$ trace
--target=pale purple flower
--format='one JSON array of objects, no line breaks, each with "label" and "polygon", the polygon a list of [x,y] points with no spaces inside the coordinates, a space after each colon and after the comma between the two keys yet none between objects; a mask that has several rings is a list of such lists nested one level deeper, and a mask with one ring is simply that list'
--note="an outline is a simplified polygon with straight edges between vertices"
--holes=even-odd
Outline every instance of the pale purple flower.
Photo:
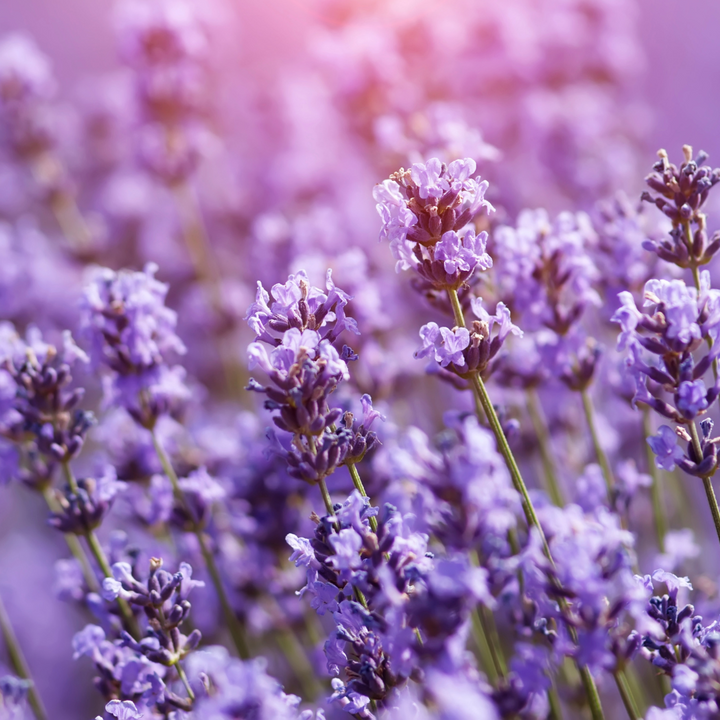
[{"label": "pale purple flower", "polygon": [[676,339],[686,344],[693,340],[701,337],[701,331],[697,323],[698,315],[697,292],[695,288],[689,287],[681,280],[650,279],[646,284],[644,290],[644,306],[652,312],[662,309],[663,314],[668,325],[666,332],[667,338]]},{"label": "pale purple flower", "polygon": [[122,701],[115,699],[117,700],[112,700],[105,705],[105,711],[117,718],[117,720],[137,720],[143,717],[143,713],[139,712],[134,702],[127,700]]},{"label": "pale purple flower", "polygon": [[647,438],[647,441],[655,455],[655,460],[657,467],[670,471],[674,469],[676,462],[682,459],[684,455],[683,451],[677,444],[677,436],[673,429],[665,424],[659,427],[657,435]]},{"label": "pale purple flower", "polygon": [[75,634],[72,641],[73,653],[73,659],[77,660],[80,656],[92,655],[105,640],[105,633],[103,629],[96,625],[88,625],[82,630]]},{"label": "pale purple flower", "polygon": [[680,383],[677,394],[678,395],[677,406],[684,417],[690,420],[694,419],[697,415],[708,407],[707,394],[706,388],[703,381],[701,379],[694,381],[684,381]]},{"label": "pale purple flower", "polygon": [[517,326],[512,323],[510,311],[506,305],[502,302],[497,303],[495,315],[491,316],[483,306],[483,300],[479,297],[473,297],[471,300],[471,307],[473,312],[477,318],[488,325],[488,332],[492,334],[493,326],[498,325],[497,339],[502,344],[509,333],[519,337],[523,337],[523,331]]},{"label": "pale purple flower", "polygon": [[343,529],[337,534],[330,535],[329,539],[335,554],[328,558],[328,562],[337,570],[353,570],[358,568],[361,564],[360,552],[362,545],[362,537],[353,529]]},{"label": "pale purple flower", "polygon": [[435,259],[443,262],[445,271],[451,275],[461,272],[468,272],[478,267],[482,270],[486,270],[492,267],[492,259],[486,251],[487,235],[484,231],[477,235],[472,228],[467,228],[459,232],[450,231],[443,234],[440,241],[435,245]]},{"label": "pale purple flower", "polygon": [[445,367],[451,363],[461,367],[465,365],[463,350],[467,348],[470,343],[469,331],[463,327],[457,327],[451,330],[445,327],[439,328],[436,323],[432,322],[423,326],[420,330],[420,334],[423,344],[423,348],[415,354],[418,359],[431,354],[441,366]]}]

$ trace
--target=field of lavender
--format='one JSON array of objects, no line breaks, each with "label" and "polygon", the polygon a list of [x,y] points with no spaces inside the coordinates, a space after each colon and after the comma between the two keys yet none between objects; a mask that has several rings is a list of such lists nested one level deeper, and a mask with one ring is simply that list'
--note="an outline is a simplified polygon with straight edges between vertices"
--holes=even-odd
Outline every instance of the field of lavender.
[{"label": "field of lavender", "polygon": [[[705,151],[676,141],[676,132],[713,114],[701,102],[665,115],[647,88],[673,96],[673,79],[700,66],[662,41],[662,2],[651,19],[646,0],[288,0],[250,8],[235,0],[126,0],[88,5],[68,0],[69,18],[38,0],[0,11],[0,720],[562,720],[711,720],[720,718],[720,512],[713,487],[720,441],[713,428],[720,388],[720,174]],[[49,13],[29,29],[27,7]],[[649,145],[653,137],[673,138],[665,151]],[[272,16],[275,35],[253,23]],[[698,47],[709,31],[697,26]]]}]

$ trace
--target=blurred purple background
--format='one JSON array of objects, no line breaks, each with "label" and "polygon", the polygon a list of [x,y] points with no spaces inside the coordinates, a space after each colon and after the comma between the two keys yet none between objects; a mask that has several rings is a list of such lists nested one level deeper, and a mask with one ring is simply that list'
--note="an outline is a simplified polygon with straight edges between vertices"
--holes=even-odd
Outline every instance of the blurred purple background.
[{"label": "blurred purple background", "polygon": [[[647,63],[643,73],[642,87],[644,98],[654,110],[655,116],[648,144],[651,148],[666,147],[672,152],[685,142],[704,149],[714,157],[720,155],[720,136],[717,132],[717,89],[720,84],[720,46],[717,41],[720,24],[720,4],[711,0],[680,2],[676,0],[638,0],[637,25]],[[0,33],[23,30],[31,34],[51,59],[63,93],[67,95],[77,81],[90,74],[97,74],[118,66],[111,24],[112,3],[107,0],[12,0],[0,4]],[[257,79],[277,65],[288,63],[301,51],[312,11],[303,7],[301,0],[272,0],[260,3],[238,0],[228,4],[233,18],[224,18],[222,42],[227,45],[236,61],[232,71],[253,74]]]}]

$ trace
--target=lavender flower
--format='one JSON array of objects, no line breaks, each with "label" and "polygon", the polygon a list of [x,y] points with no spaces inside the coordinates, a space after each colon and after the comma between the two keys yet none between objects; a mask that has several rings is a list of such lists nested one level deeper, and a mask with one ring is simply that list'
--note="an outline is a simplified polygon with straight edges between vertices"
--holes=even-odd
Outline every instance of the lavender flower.
[{"label": "lavender flower", "polygon": [[[646,183],[655,194],[645,191],[641,198],[654,204],[672,221],[673,227],[669,238],[658,241],[648,240],[643,246],[655,253],[662,259],[682,267],[696,268],[709,262],[720,248],[720,234],[716,233],[709,241],[707,236],[705,216],[701,211],[707,200],[709,192],[720,179],[720,171],[703,164],[708,156],[702,150],[694,160],[692,148],[686,145],[683,149],[684,161],[679,168],[670,163],[665,149],[658,152],[659,160],[653,167],[654,172],[647,176]],[[692,225],[697,227],[693,232]]]},{"label": "lavender flower", "polygon": [[82,308],[83,331],[91,343],[91,360],[95,368],[105,367],[111,370],[104,383],[105,404],[123,406],[141,426],[152,428],[160,415],[175,411],[190,395],[184,383],[185,373],[183,367],[168,365],[173,355],[185,353],[186,348],[175,332],[177,318],[175,312],[164,306],[168,286],[155,280],[156,265],[148,264],[143,272],[120,271],[116,273],[108,269],[96,269],[85,290]]},{"label": "lavender flower", "polygon": [[424,346],[414,355],[418,358],[430,356],[443,368],[463,378],[469,378],[478,373],[489,376],[494,370],[498,361],[490,362],[496,358],[509,334],[522,337],[522,331],[511,322],[509,309],[501,302],[497,304],[495,316],[490,315],[484,307],[481,298],[472,298],[470,301],[473,312],[478,319],[473,322],[471,328],[459,327],[451,329],[439,326],[433,322],[425,324],[419,331]]},{"label": "lavender flower", "polygon": [[8,322],[3,326],[0,353],[0,434],[18,446],[24,467],[14,471],[25,483],[40,490],[51,483],[54,470],[60,463],[66,463],[78,455],[84,443],[87,433],[94,423],[94,415],[77,407],[85,394],[82,388],[70,389],[72,368],[79,363],[88,363],[88,357],[75,343],[68,330],[63,334],[63,345],[60,350],[42,340],[42,336],[37,329],[29,329],[26,342],[22,340]]},{"label": "lavender flower", "polygon": [[373,193],[383,225],[380,239],[389,239],[397,271],[413,268],[425,279],[435,286],[457,288],[468,280],[476,268],[488,269],[493,263],[485,251],[487,236],[484,232],[476,237],[474,231],[464,228],[484,207],[491,213],[494,209],[484,197],[489,183],[470,177],[476,170],[476,162],[469,158],[454,161],[447,166],[436,157],[425,164],[415,163],[410,170],[401,169],[375,188]]}]

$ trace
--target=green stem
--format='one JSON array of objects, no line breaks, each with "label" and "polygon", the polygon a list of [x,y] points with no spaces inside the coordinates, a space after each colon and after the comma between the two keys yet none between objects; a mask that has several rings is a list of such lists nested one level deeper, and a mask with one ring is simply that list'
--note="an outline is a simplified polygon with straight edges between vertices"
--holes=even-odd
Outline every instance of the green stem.
[{"label": "green stem", "polygon": [[604,720],[604,715],[600,699],[595,682],[589,669],[587,666],[580,666],[579,670],[584,688],[588,698],[591,715],[594,720]]},{"label": "green stem", "polygon": [[[89,530],[85,534],[86,541],[91,552],[106,579],[107,578],[114,578],[113,574],[108,561],[94,530]],[[137,621],[127,601],[123,597],[118,597],[117,602],[123,619],[123,623],[126,629],[135,639],[139,639],[141,635]],[[77,493],[79,488],[69,462],[66,461],[62,463],[62,470],[69,488],[73,493]]]},{"label": "green stem", "polygon": [[283,626],[275,634],[276,642],[286,658],[293,672],[299,681],[305,696],[302,700],[311,701],[320,696],[323,690],[313,670],[313,666],[295,633]]},{"label": "green stem", "polygon": [[473,638],[477,647],[481,664],[486,673],[491,684],[496,687],[501,676],[500,671],[493,653],[480,615],[479,609],[476,605],[471,613],[472,629]]},{"label": "green stem", "polygon": [[627,679],[625,671],[621,669],[614,672],[614,677],[622,700],[630,720],[641,720],[641,715]]},{"label": "green stem", "polygon": [[31,683],[28,692],[28,699],[34,714],[38,720],[47,720],[48,716],[38,692],[10,619],[0,595],[0,628],[8,653],[10,661],[14,671],[18,677]]},{"label": "green stem", "polygon": [[562,508],[565,504],[555,466],[552,449],[552,442],[547,424],[537,392],[535,388],[527,388],[527,405],[532,424],[536,435],[548,491],[554,504]]},{"label": "green stem", "polygon": [[[470,379],[472,388],[486,416],[497,443],[498,449],[503,457],[510,473],[513,485],[521,497],[524,512],[529,527],[534,527],[541,541],[544,553],[550,565],[555,584],[559,585],[556,574],[556,568],[544,532],[537,516],[526,486],[483,381],[479,374],[475,373]],[[593,720],[604,720],[602,707],[596,684],[587,666],[581,666],[579,670],[588,700]],[[448,294],[457,326],[465,327],[464,315],[455,289],[448,289]],[[567,602],[561,597],[559,604],[564,613],[568,611]],[[578,638],[572,627],[568,626],[575,642]]]},{"label": "green stem", "polygon": [[606,453],[602,446],[597,429],[592,401],[586,388],[581,391],[582,403],[587,423],[591,436],[596,456],[604,477],[608,493],[608,498],[612,501],[612,492],[615,484],[613,475],[609,461]]},{"label": "green stem", "polygon": [[190,700],[194,702],[195,698],[195,695],[190,685],[186,674],[179,661],[175,665],[176,670],[180,679],[185,687],[187,693]]},{"label": "green stem", "polygon": [[[368,497],[368,496],[361,479],[356,466],[354,463],[347,463],[347,467],[350,473],[354,485],[363,497]],[[370,519],[370,526],[373,532],[377,533],[378,527],[377,520],[373,515]]]},{"label": "green stem", "polygon": [[[720,541],[720,509],[714,491],[711,480],[712,475],[702,477],[703,484],[715,527],[718,538]],[[695,453],[698,458],[702,458],[702,450],[697,428],[694,421],[690,421],[688,425],[690,432]]]},{"label": "green stem", "polygon": [[550,709],[549,720],[562,720],[562,709],[556,688],[552,685],[548,691],[548,698]]},{"label": "green stem", "polygon": [[155,450],[165,473],[171,482],[174,496],[182,506],[190,520],[195,535],[209,574],[218,595],[225,619],[236,649],[240,657],[246,659],[250,657],[249,651],[243,628],[239,622],[227,595],[219,570],[202,531],[195,519],[192,508],[179,485],[178,477],[154,429],[151,432]]},{"label": "green stem", "polygon": [[[86,541],[91,552],[103,574],[106,578],[114,578],[111,568],[100,543],[96,535],[93,531],[89,531],[85,536]],[[118,597],[117,602],[123,619],[123,623],[128,632],[137,640],[142,636],[136,619],[127,601],[123,597]]]},{"label": "green stem", "polygon": [[655,462],[654,454],[647,440],[653,433],[649,409],[645,406],[642,410],[643,436],[648,471],[652,479],[651,492],[651,498],[653,509],[653,520],[659,549],[661,553],[665,553],[665,536],[667,532],[667,521],[662,496],[661,477]]},{"label": "green stem", "polygon": [[[80,565],[86,582],[89,589],[93,592],[100,593],[100,586],[83,547],[76,535],[69,533],[65,533],[64,537],[70,551]],[[51,512],[56,513],[61,511],[54,497],[50,487],[46,487],[42,489],[42,494]]]},{"label": "green stem", "polygon": [[325,506],[327,512],[330,516],[334,515],[334,510],[331,498],[324,478],[321,478],[318,483]]}]

